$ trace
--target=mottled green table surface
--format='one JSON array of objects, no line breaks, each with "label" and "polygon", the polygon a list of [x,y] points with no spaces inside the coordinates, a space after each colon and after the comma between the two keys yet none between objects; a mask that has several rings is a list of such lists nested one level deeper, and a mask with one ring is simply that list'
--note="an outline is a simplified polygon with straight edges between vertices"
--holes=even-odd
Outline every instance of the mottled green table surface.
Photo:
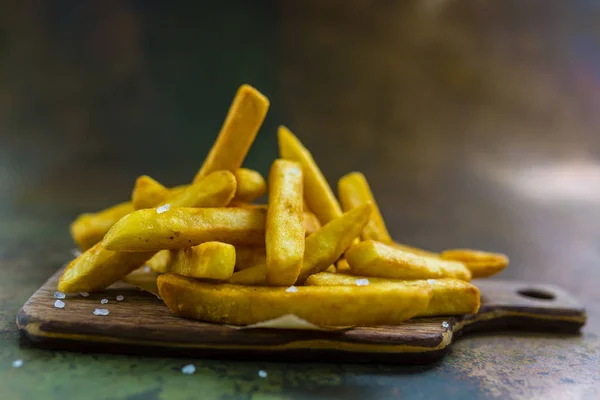
[{"label": "mottled green table surface", "polygon": [[[399,2],[313,1],[298,2],[235,2],[179,7],[162,2],[0,1],[0,272],[0,399],[133,399],[451,398],[600,399],[600,16],[599,5],[590,1],[464,1],[438,0]],[[170,185],[190,180],[215,137],[236,87],[247,81],[269,95],[273,108],[245,164],[266,173],[276,153],[275,126],[285,122],[310,147],[331,183],[353,169],[366,173],[393,236],[400,241],[432,249],[466,246],[506,252],[513,263],[499,278],[556,283],[578,296],[588,309],[590,321],[579,336],[513,333],[471,336],[461,339],[442,363],[426,368],[374,365],[245,362],[78,353],[37,349],[20,338],[15,323],[16,312],[45,279],[72,256],[67,224],[80,212],[99,209],[127,198],[136,176],[146,173]],[[195,363],[194,375],[181,374],[182,365]],[[11,365],[16,359],[24,360],[20,369]]]}]

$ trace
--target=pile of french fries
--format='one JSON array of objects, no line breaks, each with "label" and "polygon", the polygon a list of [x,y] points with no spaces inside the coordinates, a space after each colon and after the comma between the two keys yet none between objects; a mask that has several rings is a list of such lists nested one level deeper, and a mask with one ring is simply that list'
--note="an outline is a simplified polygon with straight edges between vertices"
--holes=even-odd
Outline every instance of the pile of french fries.
[{"label": "pile of french fries", "polygon": [[[267,184],[259,172],[240,167],[269,109],[269,100],[251,86],[244,85],[238,91],[215,143],[191,184],[168,188],[146,175],[137,179],[130,201],[97,213],[80,215],[71,226],[73,238],[84,252],[67,266],[59,281],[59,290],[68,293],[99,291],[146,266],[153,270],[159,296],[175,314],[204,321],[236,325],[254,324],[291,314],[320,326],[357,326],[394,325],[416,316],[456,315],[477,312],[480,304],[479,290],[468,281],[497,274],[507,266],[508,258],[501,254],[464,249],[445,250],[439,254],[393,242],[366,179],[361,173],[354,172],[340,178],[336,197],[311,154],[287,128],[280,126],[278,133],[280,159],[273,161]],[[268,191],[268,205],[252,203]]]}]

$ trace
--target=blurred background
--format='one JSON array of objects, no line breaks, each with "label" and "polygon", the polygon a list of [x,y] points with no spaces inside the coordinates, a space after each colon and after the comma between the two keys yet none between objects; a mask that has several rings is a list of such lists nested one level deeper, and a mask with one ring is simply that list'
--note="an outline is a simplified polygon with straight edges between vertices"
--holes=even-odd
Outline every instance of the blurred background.
[{"label": "blurred background", "polygon": [[49,260],[63,259],[72,245],[67,226],[78,213],[97,210],[128,198],[136,176],[147,174],[170,186],[191,180],[218,132],[238,85],[249,83],[270,97],[272,108],[244,165],[266,174],[277,153],[276,126],[287,124],[313,153],[333,187],[344,173],[357,170],[367,175],[393,237],[401,242],[434,250],[453,247],[470,247],[508,253],[513,264],[499,277],[557,283],[578,294],[587,304],[599,302],[600,250],[600,6],[594,1],[520,1],[306,1],[241,1],[195,2],[185,6],[159,1],[0,1],[0,255],[22,259],[18,273],[38,274],[40,282],[57,268]]}]

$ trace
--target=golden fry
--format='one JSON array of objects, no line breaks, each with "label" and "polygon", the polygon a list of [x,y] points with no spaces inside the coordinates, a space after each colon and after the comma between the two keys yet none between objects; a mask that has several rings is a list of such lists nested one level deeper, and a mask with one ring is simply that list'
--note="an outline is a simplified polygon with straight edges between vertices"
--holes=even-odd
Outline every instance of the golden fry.
[{"label": "golden fry", "polygon": [[267,268],[266,263],[257,264],[253,266],[234,272],[232,276],[227,281],[228,283],[240,285],[247,285],[266,286],[270,285],[267,279]]},{"label": "golden fry", "polygon": [[390,246],[406,252],[421,256],[432,257],[436,258],[440,256],[438,255],[440,254],[429,251],[414,247],[402,244],[395,242],[393,242],[389,244]]},{"label": "golden fry", "polygon": [[278,137],[280,153],[280,158],[298,162],[302,167],[304,178],[304,196],[308,204],[308,208],[317,216],[321,224],[325,224],[334,219],[342,215],[342,210],[330,186],[310,153],[294,135],[285,126],[280,126],[278,132]]},{"label": "golden fry", "polygon": [[100,290],[119,280],[142,265],[153,256],[154,252],[125,253],[109,251],[102,248],[101,243],[98,243],[83,253],[69,264],[61,276],[58,285],[58,290],[66,293],[89,292]]},{"label": "golden fry", "polygon": [[208,322],[238,325],[246,325],[262,322],[289,314],[293,314],[314,324],[322,326],[360,326],[397,325],[424,311],[427,307],[432,294],[431,288],[419,287],[405,287],[401,289],[389,285],[358,287],[345,286],[335,287],[297,287],[297,291],[292,292],[283,287],[249,287],[237,285],[208,283],[170,273],[159,276],[158,281],[159,294],[171,311],[179,315]]},{"label": "golden fry", "polygon": [[482,278],[489,277],[498,273],[505,269],[509,265],[509,260],[507,256],[503,254],[467,249],[452,249],[443,251],[440,255],[441,259],[463,262],[470,271],[471,271],[473,278]]},{"label": "golden fry", "polygon": [[355,286],[364,285],[368,282],[369,285],[397,285],[401,288],[409,286],[424,287],[430,287],[432,290],[432,297],[430,302],[428,308],[418,315],[422,317],[432,316],[455,315],[474,313],[478,311],[480,304],[480,295],[477,287],[463,280],[447,278],[440,279],[418,280],[399,280],[380,278],[370,278],[354,276],[339,273],[333,274],[324,272],[312,275],[306,280],[305,285],[312,286],[330,286],[351,285]]},{"label": "golden fry", "polygon": [[172,260],[168,267],[169,271],[181,275],[196,278],[202,278],[218,280],[225,280],[231,277],[233,273],[236,260],[236,254],[234,246],[225,243],[217,242],[207,242],[199,245],[177,250],[170,250]]},{"label": "golden fry", "polygon": [[368,240],[353,246],[345,253],[353,275],[359,275],[397,279],[423,279],[454,278],[469,281],[472,273],[461,262],[442,260],[438,258],[420,256],[406,252],[379,242]]},{"label": "golden fry", "polygon": [[158,297],[159,296],[158,291],[157,280],[158,274],[153,271],[148,271],[144,268],[138,268],[123,278],[122,281],[126,283],[136,287],[140,289],[151,293]]},{"label": "golden fry", "polygon": [[318,218],[317,219],[316,215],[308,211],[303,212],[304,217],[303,219],[304,223],[305,235],[307,236],[315,232],[322,227],[321,226],[321,225]]},{"label": "golden fry", "polygon": [[133,206],[131,202],[125,202],[96,213],[89,213],[81,214],[71,225],[71,232],[73,238],[81,250],[86,250],[102,240],[107,231],[122,217],[134,211]]},{"label": "golden fry", "polygon": [[172,255],[170,250],[161,250],[156,253],[153,257],[146,262],[146,263],[150,268],[153,271],[157,273],[164,273],[169,272],[169,266],[172,260]]},{"label": "golden fry", "polygon": [[269,100],[254,88],[244,83],[238,90],[219,134],[205,161],[195,177],[193,182],[197,182],[205,176],[215,171],[222,170],[236,171],[241,165],[261,126],[269,108]]},{"label": "golden fry", "polygon": [[237,186],[235,177],[230,171],[216,171],[206,176],[198,182],[188,186],[187,188],[169,196],[165,203],[172,207],[221,207],[225,204],[229,203],[235,194]]},{"label": "golden fry", "polygon": [[166,249],[183,248],[210,241],[218,241],[226,243],[244,245],[264,245],[265,225],[265,211],[260,209],[224,208],[172,208],[159,214],[157,209],[138,210],[128,215],[115,224],[106,235],[102,243],[107,250],[136,252],[141,251],[155,251]]},{"label": "golden fry", "polygon": [[269,203],[266,220],[266,234],[265,239],[267,263],[267,280],[273,285],[289,286],[295,282],[301,269],[304,255],[305,233],[302,208],[303,199],[303,182],[302,171],[298,163],[286,160],[276,160],[272,166],[269,177]]},{"label": "golden fry", "polygon": [[337,261],[336,266],[336,270],[338,273],[342,273],[349,274],[351,270],[347,260],[345,258],[341,258],[341,259]]},{"label": "golden fry", "polygon": [[334,274],[338,272],[337,271],[336,266],[332,264],[332,265],[329,266],[325,271],[325,272]]},{"label": "golden fry", "polygon": [[235,246],[236,254],[236,262],[235,269],[236,271],[246,269],[255,266],[259,264],[266,264],[266,250],[264,247],[248,246]]},{"label": "golden fry", "polygon": [[133,207],[137,210],[147,208],[151,208],[163,203],[168,197],[170,193],[169,189],[147,175],[138,177],[136,181],[132,194],[132,199]]},{"label": "golden fry", "polygon": [[252,202],[266,193],[266,184],[265,180],[259,172],[250,169],[240,168],[234,172],[237,183],[237,190],[233,201],[240,202]]},{"label": "golden fry", "polygon": [[361,204],[371,201],[374,206],[370,221],[363,230],[360,237],[364,240],[376,240],[385,243],[391,243],[392,241],[382,216],[366,179],[362,173],[354,172],[343,176],[338,183],[338,192],[341,204],[345,212]]}]

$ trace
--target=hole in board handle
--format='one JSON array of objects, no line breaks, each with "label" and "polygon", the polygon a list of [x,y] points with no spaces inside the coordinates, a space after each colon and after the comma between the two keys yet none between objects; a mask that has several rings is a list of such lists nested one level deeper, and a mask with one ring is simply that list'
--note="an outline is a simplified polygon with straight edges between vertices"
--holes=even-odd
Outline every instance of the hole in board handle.
[{"label": "hole in board handle", "polygon": [[544,300],[549,301],[554,300],[556,296],[553,293],[546,291],[538,289],[522,289],[517,292],[519,295],[540,300]]}]

